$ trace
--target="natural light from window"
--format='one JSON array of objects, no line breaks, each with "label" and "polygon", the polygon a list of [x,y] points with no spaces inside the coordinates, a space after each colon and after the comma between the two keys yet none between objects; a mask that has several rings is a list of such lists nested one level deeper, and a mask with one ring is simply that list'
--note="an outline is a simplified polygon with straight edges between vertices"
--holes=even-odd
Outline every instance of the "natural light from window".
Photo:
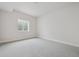
[{"label": "natural light from window", "polygon": [[18,19],[18,30],[21,31],[28,31],[29,33],[29,21],[28,20]]}]

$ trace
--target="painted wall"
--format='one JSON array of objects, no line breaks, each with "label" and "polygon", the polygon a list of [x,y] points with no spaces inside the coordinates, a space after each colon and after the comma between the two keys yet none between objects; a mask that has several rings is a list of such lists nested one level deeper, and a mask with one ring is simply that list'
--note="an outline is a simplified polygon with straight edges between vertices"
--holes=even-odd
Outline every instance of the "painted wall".
[{"label": "painted wall", "polygon": [[[32,16],[22,13],[16,11],[14,12],[2,11],[1,9],[0,14],[0,41],[4,41],[13,40],[19,40],[17,39],[21,40],[19,39],[30,38],[28,37],[32,38],[30,37],[36,37],[36,18]],[[25,31],[24,32],[20,31],[17,30],[17,26],[18,20],[19,18],[27,20],[31,21],[30,22],[30,31],[29,32]]]},{"label": "painted wall", "polygon": [[69,6],[61,8],[60,8],[51,12],[43,16],[38,19],[38,32],[40,37],[45,39],[50,40],[61,42],[67,44],[74,45],[75,46],[79,46],[79,4],[75,5]]}]

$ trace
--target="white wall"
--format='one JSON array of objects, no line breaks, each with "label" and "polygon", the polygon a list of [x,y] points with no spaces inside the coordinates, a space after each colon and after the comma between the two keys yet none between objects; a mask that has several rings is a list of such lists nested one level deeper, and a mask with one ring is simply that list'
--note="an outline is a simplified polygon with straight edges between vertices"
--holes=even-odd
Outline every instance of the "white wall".
[{"label": "white wall", "polygon": [[79,46],[79,5],[71,5],[73,6],[63,7],[65,8],[60,8],[51,12],[50,13],[43,16],[38,19],[38,32],[40,37],[45,39],[50,40],[56,41],[68,44],[76,46]]},{"label": "white wall", "polygon": [[[12,40],[10,41],[15,40],[27,38],[36,37],[36,21],[35,17],[25,14],[21,13],[16,11],[17,12],[12,12],[4,11],[0,10],[0,42],[5,41]],[[25,19],[30,21],[30,30],[28,33],[27,31],[23,32],[17,30],[17,22],[19,18]]]}]

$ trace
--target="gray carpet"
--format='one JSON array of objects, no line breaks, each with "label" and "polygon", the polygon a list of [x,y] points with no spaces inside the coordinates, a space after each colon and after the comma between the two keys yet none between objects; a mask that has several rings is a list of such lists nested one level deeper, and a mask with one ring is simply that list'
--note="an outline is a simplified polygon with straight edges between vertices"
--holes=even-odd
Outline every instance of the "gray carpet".
[{"label": "gray carpet", "polygon": [[79,48],[66,45],[54,42],[52,42],[50,41],[37,38],[33,38],[33,39],[26,40],[14,42],[1,45],[0,46],[0,57],[79,57]]}]

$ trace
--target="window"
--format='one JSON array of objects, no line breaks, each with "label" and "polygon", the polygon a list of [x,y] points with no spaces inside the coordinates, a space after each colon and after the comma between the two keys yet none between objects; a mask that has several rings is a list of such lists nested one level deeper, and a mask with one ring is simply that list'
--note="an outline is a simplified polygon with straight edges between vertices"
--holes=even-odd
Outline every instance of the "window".
[{"label": "window", "polygon": [[29,21],[28,20],[18,19],[18,30],[21,31],[28,31],[29,33]]}]

